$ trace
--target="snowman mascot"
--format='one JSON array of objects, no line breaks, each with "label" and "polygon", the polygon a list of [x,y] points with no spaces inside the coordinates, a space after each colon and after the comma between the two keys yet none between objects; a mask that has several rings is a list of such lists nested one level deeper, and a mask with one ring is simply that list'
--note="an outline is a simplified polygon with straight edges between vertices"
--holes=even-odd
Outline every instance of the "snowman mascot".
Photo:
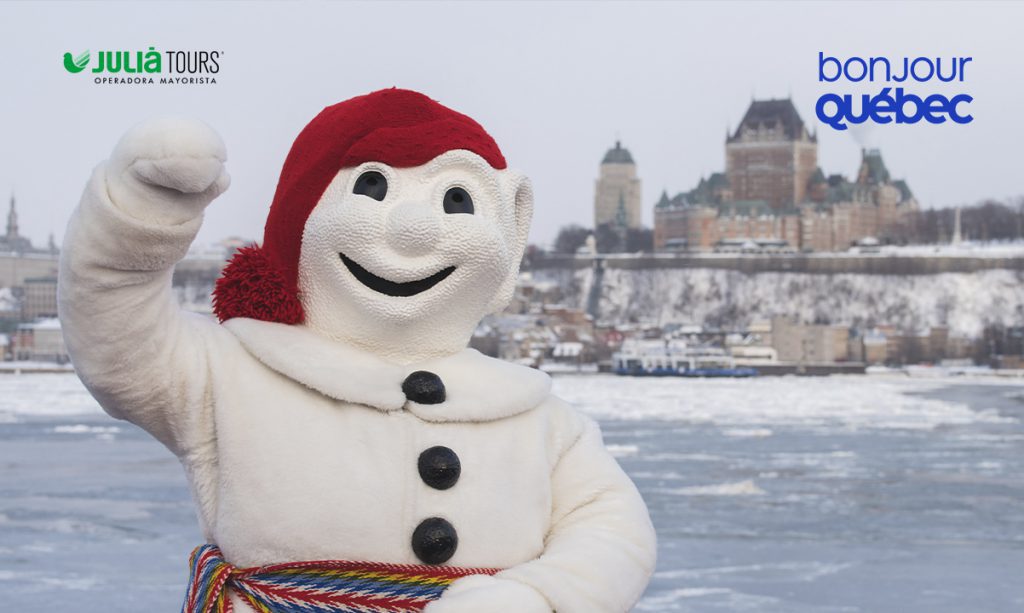
[{"label": "snowman mascot", "polygon": [[215,131],[195,120],[153,120],[129,130],[93,174],[67,230],[60,271],[60,314],[68,348],[80,378],[108,413],[142,427],[177,455],[187,474],[206,543],[192,552],[184,613],[258,612],[617,613],[629,610],[643,592],[655,565],[655,535],[645,506],[634,485],[605,450],[598,427],[550,393],[550,377],[539,371],[490,358],[465,347],[482,315],[502,310],[512,295],[532,213],[531,183],[507,167],[497,144],[476,122],[416,92],[390,88],[326,107],[297,137],[283,167],[261,245],[239,250],[216,283],[213,306],[219,321],[180,310],[171,291],[171,274],[201,226],[204,208],[228,187],[225,148]]}]

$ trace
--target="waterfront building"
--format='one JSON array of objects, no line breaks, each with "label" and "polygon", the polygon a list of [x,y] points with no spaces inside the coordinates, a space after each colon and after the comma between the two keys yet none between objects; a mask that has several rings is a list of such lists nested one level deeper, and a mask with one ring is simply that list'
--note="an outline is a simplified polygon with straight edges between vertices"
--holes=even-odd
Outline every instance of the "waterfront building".
[{"label": "waterfront building", "polygon": [[771,333],[772,345],[776,352],[780,361],[798,363],[831,363],[848,361],[850,357],[849,353],[849,326],[839,325],[804,324],[787,317],[774,317],[771,321]]},{"label": "waterfront building", "polygon": [[62,364],[67,363],[69,359],[59,321],[55,318],[50,318],[28,323],[20,324],[17,329],[13,345],[14,359],[53,362]]},{"label": "waterfront building", "polygon": [[28,322],[43,318],[56,318],[58,314],[57,309],[57,279],[56,276],[26,278],[21,289],[21,320]]}]

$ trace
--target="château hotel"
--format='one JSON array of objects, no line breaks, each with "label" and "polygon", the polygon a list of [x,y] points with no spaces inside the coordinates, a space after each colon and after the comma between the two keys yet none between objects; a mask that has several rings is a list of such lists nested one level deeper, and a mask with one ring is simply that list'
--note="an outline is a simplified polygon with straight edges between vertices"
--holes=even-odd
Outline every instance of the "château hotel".
[{"label": "ch\u00e2teau hotel", "polygon": [[726,171],[702,178],[695,188],[670,198],[664,191],[654,209],[654,246],[656,250],[711,250],[724,245],[750,242],[763,245],[809,251],[843,250],[864,238],[886,239],[903,221],[906,214],[917,210],[918,205],[905,181],[892,179],[878,150],[864,150],[859,170],[853,182],[840,174],[825,175],[817,163],[817,135],[809,132],[790,99],[753,101],[735,132],[726,138]]}]

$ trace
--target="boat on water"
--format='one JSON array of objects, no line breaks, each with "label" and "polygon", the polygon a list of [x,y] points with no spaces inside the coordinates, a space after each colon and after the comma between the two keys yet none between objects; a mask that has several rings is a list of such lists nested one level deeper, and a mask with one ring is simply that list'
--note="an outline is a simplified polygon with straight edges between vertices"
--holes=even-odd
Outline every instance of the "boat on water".
[{"label": "boat on water", "polygon": [[615,374],[625,376],[646,376],[661,377],[668,376],[691,377],[751,377],[759,375],[757,369],[749,366],[738,366],[733,358],[722,348],[703,345],[692,346],[681,340],[630,340],[623,343],[621,350],[612,356],[612,370]]}]

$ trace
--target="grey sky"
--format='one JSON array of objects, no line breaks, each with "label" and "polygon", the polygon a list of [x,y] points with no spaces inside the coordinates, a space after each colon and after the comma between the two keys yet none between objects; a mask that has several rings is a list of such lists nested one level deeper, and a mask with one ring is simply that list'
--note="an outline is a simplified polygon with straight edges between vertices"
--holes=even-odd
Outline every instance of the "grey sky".
[{"label": "grey sky", "polygon": [[[1019,33],[1023,4],[741,4],[627,4],[574,2],[561,4],[373,4],[186,4],[0,4],[0,191],[6,211],[7,191],[16,189],[23,232],[40,244],[51,230],[59,237],[90,171],[128,126],[151,115],[178,114],[198,116],[214,126],[227,142],[233,187],[211,207],[200,240],[209,242],[230,234],[259,238],[281,164],[295,135],[323,106],[392,84],[418,90],[479,120],[498,141],[510,163],[533,178],[537,199],[532,241],[547,243],[564,223],[591,223],[594,182],[602,155],[618,135],[637,160],[644,187],[645,223],[651,223],[651,207],[663,188],[672,193],[690,188],[700,176],[723,168],[725,127],[737,125],[752,97],[793,97],[802,118],[813,124],[815,99],[827,91],[851,91],[817,83],[817,52],[840,56],[972,56],[964,85],[921,88],[922,93],[970,93],[975,121],[968,125],[879,126],[854,135],[818,125],[820,162],[826,173],[855,173],[861,143],[881,148],[892,173],[907,180],[924,206],[938,206],[1024,194],[1022,95],[1024,91],[1024,40]],[[61,66],[64,51],[143,50],[153,45],[160,50],[223,50],[217,86],[95,86],[88,74],[70,75]]]}]

